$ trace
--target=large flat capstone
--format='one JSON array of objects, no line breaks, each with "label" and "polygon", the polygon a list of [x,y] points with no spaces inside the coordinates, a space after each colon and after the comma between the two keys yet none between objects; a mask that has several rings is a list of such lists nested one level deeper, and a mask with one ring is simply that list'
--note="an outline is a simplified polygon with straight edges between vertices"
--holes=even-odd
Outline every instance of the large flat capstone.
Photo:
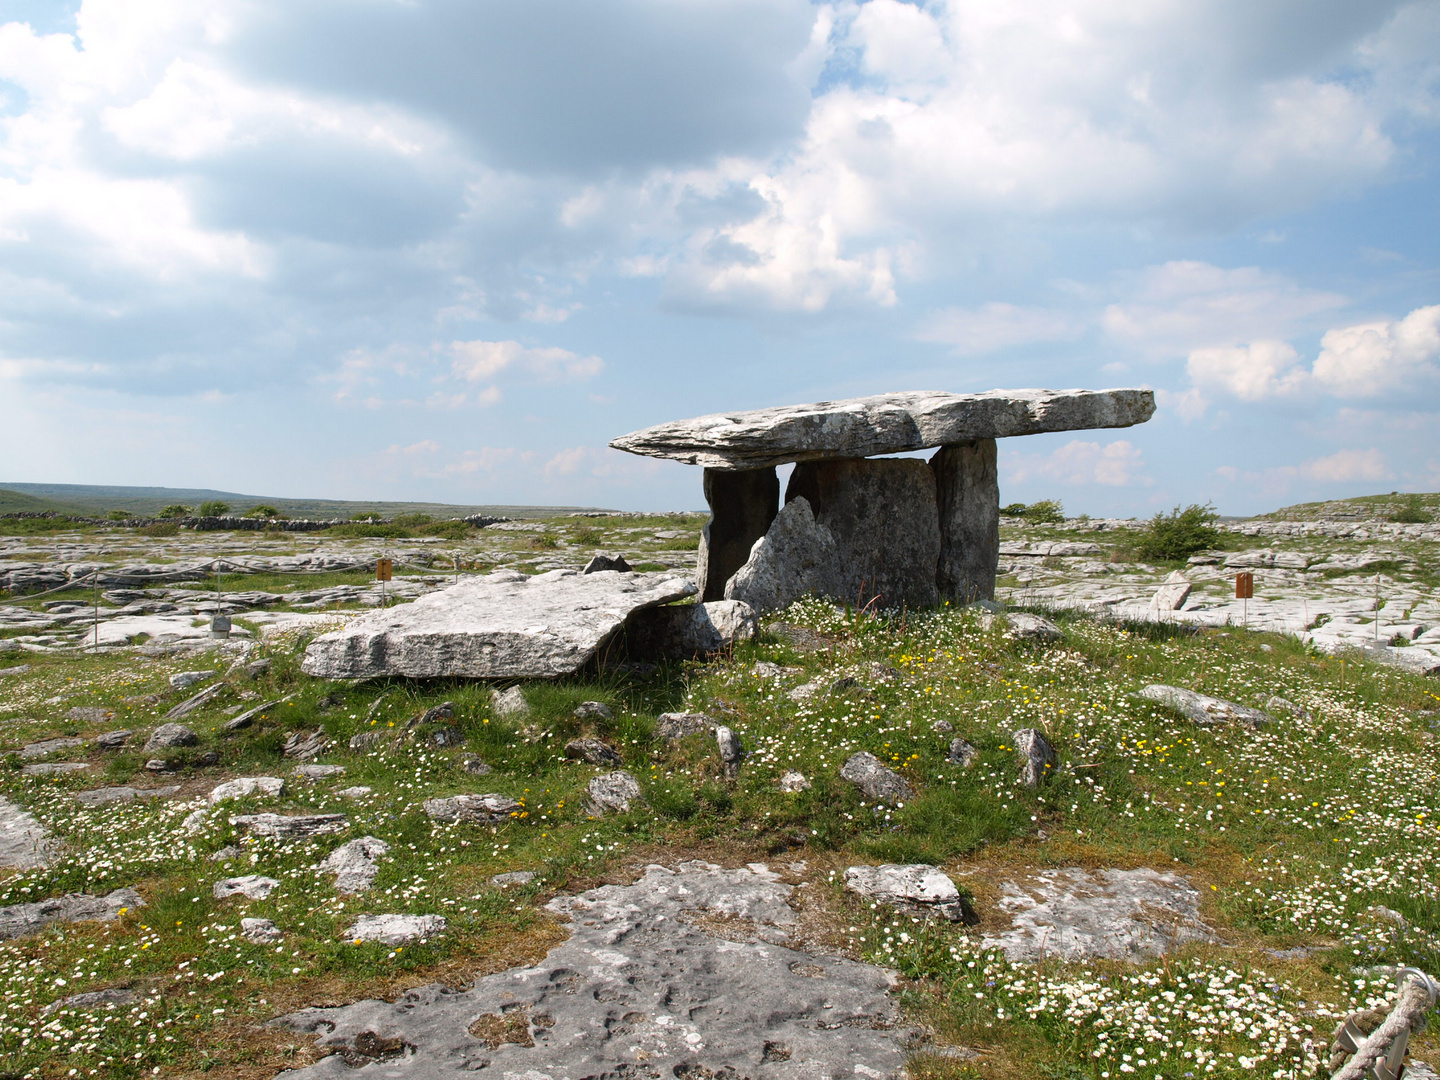
[{"label": "large flat capstone", "polygon": [[436,985],[414,989],[394,1003],[370,999],[340,1008],[311,1008],[275,1021],[296,1030],[320,1033],[319,1044],[340,1051],[307,1068],[285,1074],[287,1080],[355,1077],[357,1068],[396,1080],[469,1076],[578,1078],[717,1077],[783,1078],[862,1077],[876,1080],[904,1076],[906,1030],[897,1026],[889,973],[873,966],[786,947],[798,920],[786,901],[792,889],[761,865],[733,870],[691,861],[672,870],[654,865],[633,886],[606,886],[549,902],[548,908],[572,919],[572,936],[538,964],[486,976],[461,993]]},{"label": "large flat capstone", "polygon": [[633,611],[691,596],[697,587],[680,576],[607,571],[585,574],[571,570],[557,570],[533,576],[507,570],[470,578],[401,606],[373,612],[352,621],[344,628],[321,636],[308,646],[301,669],[307,674],[324,678],[403,677],[550,678],[576,673],[608,642]]},{"label": "large flat capstone", "polygon": [[654,426],[613,439],[610,446],[631,453],[674,460],[718,470],[752,469],[794,462],[890,454],[994,438],[1063,431],[1126,427],[1147,421],[1155,411],[1154,391],[1137,389],[1065,390],[1022,389],[966,394],[926,391],[893,393],[835,401],[711,415]]}]

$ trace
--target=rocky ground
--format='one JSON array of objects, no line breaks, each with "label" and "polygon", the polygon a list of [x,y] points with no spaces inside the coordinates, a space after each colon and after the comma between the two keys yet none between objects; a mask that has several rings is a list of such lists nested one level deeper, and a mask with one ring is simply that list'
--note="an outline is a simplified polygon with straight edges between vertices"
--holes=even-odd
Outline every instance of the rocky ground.
[{"label": "rocky ground", "polygon": [[[808,600],[765,622],[760,637],[709,663],[660,663],[514,686],[312,679],[298,670],[314,634],[382,601],[369,569],[378,554],[397,561],[384,597],[411,598],[478,570],[578,568],[597,552],[622,553],[637,569],[691,569],[701,517],[569,518],[495,525],[452,539],[83,532],[7,537],[0,572],[10,589],[0,619],[0,1073],[18,1076],[390,1076],[1059,1077],[1317,1076],[1338,1017],[1391,999],[1393,964],[1440,968],[1440,794],[1433,759],[1440,691],[1423,672],[1435,602],[1434,528],[1373,522],[1237,523],[1223,548],[1186,564],[1144,566],[1119,522],[1005,527],[1002,588],[1013,610],[856,613]],[[1238,613],[1227,593],[1239,568],[1254,570],[1257,598]],[[209,636],[217,610],[235,622],[229,639]],[[1373,647],[1377,571],[1382,651]],[[1428,1034],[1414,1053],[1438,1056]]]}]

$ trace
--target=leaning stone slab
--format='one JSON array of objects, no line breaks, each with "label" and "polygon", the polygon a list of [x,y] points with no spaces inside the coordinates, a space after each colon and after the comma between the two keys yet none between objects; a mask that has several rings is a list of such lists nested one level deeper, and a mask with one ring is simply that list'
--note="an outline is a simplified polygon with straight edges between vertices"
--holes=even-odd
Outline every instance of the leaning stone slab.
[{"label": "leaning stone slab", "polygon": [[1135,389],[1057,391],[1028,389],[970,394],[917,391],[706,416],[658,425],[611,440],[611,447],[636,454],[670,459],[720,470],[753,469],[793,462],[890,454],[987,439],[1051,432],[1131,426],[1148,420],[1155,411],[1154,391]]},{"label": "leaning stone slab", "polygon": [[851,756],[840,769],[840,776],[858,787],[869,798],[892,804],[898,801],[914,798],[914,791],[911,785],[897,773],[881,763],[873,754],[862,751]]},{"label": "leaning stone slab", "polygon": [[724,585],[725,599],[743,601],[759,612],[776,611],[809,594],[827,595],[831,590],[838,561],[836,540],[830,530],[817,522],[808,500],[797,496],[782,507],[763,537],[756,542],[747,561]]},{"label": "leaning stone slab", "polygon": [[332,814],[287,816],[270,813],[253,815],[243,815],[232,818],[231,823],[237,828],[257,836],[268,836],[283,839],[306,838],[342,831],[349,825],[345,814]]},{"label": "leaning stone slab", "polygon": [[1213,726],[1231,722],[1239,723],[1248,728],[1253,729],[1272,723],[1274,719],[1263,711],[1182,688],[1160,684],[1151,684],[1139,691],[1137,696],[1166,706],[1184,715],[1195,723],[1204,726]]},{"label": "leaning stone slab", "polygon": [[34,933],[55,922],[110,921],[127,909],[144,906],[144,900],[132,889],[120,888],[103,897],[81,894],[72,894],[36,902],[0,907],[0,941]]},{"label": "leaning stone slab", "polygon": [[951,921],[973,923],[978,921],[950,878],[935,866],[924,864],[887,864],[879,866],[854,866],[847,869],[845,875],[846,888],[861,896],[919,914],[938,914]]},{"label": "leaning stone slab", "polygon": [[31,815],[0,796],[0,868],[12,867],[26,869],[48,866],[54,861],[56,846],[43,825]]},{"label": "leaning stone slab", "polygon": [[469,821],[491,824],[507,821],[521,807],[517,801],[506,796],[493,794],[464,794],[442,799],[429,799],[424,801],[424,812],[432,819],[444,822]]},{"label": "leaning stone slab", "polygon": [[342,629],[321,636],[308,647],[301,669],[309,675],[327,678],[398,676],[421,678],[456,676],[479,678],[552,678],[577,673],[615,634],[632,612],[692,595],[696,587],[686,579],[672,575],[558,570],[530,577],[511,570],[473,577],[398,607],[381,610],[359,617]]},{"label": "leaning stone slab", "polygon": [[1090,871],[1074,868],[1038,871],[1028,877],[1002,882],[999,907],[1011,919],[1011,929],[982,938],[984,946],[1002,948],[1011,962],[1035,962],[1045,959],[1080,961],[1096,958],[1136,962],[1152,959],[1188,943],[1215,941],[1215,935],[1199,918],[1199,892],[1182,877],[1149,869]]},{"label": "leaning stone slab", "polygon": [[[798,921],[787,902],[793,890],[762,866],[732,870],[690,861],[673,870],[653,865],[631,886],[610,885],[549,902],[550,910],[571,920],[571,937],[535,965],[487,975],[460,993],[436,985],[414,989],[393,1003],[372,999],[337,1008],[309,1008],[275,1022],[293,1030],[317,1033],[319,1045],[340,1052],[286,1076],[288,1080],[331,1080],[371,1072],[412,1080],[441,1076],[667,1078],[845,1078],[884,1080],[904,1076],[910,1031],[899,1025],[891,973],[878,967],[785,946]],[[347,1067],[375,1061],[381,1045],[403,1047],[404,1052],[366,1070]],[[515,1038],[484,1038],[486,1030],[515,1031]],[[637,1068],[636,1046],[646,1055]]]},{"label": "leaning stone slab", "polygon": [[754,636],[758,628],[758,613],[746,602],[731,599],[688,605],[663,605],[635,612],[627,622],[625,629],[625,654],[632,659],[687,659],[719,652]]}]

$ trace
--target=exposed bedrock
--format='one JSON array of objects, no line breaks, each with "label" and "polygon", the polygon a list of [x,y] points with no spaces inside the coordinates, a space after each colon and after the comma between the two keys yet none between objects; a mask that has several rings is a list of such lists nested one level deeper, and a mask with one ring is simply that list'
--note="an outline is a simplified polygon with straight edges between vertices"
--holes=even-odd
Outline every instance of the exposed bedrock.
[{"label": "exposed bedrock", "polygon": [[935,582],[941,598],[967,603],[980,599],[994,600],[999,544],[999,496],[996,440],[980,439],[941,448],[928,462],[934,474],[939,524],[940,549]]},{"label": "exposed bedrock", "polygon": [[700,602],[721,600],[728,580],[745,564],[756,541],[766,534],[779,509],[779,480],[772,466],[768,468],[728,472],[711,469],[704,470],[703,489],[712,516],[702,532],[697,563],[697,584]]}]

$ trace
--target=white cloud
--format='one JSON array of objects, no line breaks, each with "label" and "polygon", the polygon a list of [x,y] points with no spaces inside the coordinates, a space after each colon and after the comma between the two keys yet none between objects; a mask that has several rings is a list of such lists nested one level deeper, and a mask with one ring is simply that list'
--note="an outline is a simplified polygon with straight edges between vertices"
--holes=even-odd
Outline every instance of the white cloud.
[{"label": "white cloud", "polygon": [[1309,461],[1299,468],[1300,475],[1317,482],[1326,483],[1342,483],[1360,481],[1378,481],[1388,479],[1390,474],[1385,455],[1377,448],[1341,450],[1331,455]]},{"label": "white cloud", "polygon": [[1065,485],[1097,485],[1125,487],[1152,483],[1146,475],[1142,452],[1127,440],[1119,440],[1104,445],[1094,441],[1072,440],[1048,454],[1007,453],[1002,473],[1008,481],[1018,484],[1037,478]]},{"label": "white cloud", "polygon": [[454,376],[473,382],[487,381],[510,369],[522,371],[548,382],[572,381],[593,378],[603,371],[605,363],[597,356],[583,356],[565,349],[552,347],[529,348],[516,341],[475,341],[454,341],[449,346]]},{"label": "white cloud", "polygon": [[1069,339],[1078,336],[1084,325],[1066,314],[1038,308],[1028,308],[1000,302],[990,302],[976,309],[948,308],[933,313],[925,319],[917,336],[919,340],[950,344],[959,355],[981,354],[1016,345]]},{"label": "white cloud", "polygon": [[1218,390],[1243,401],[1252,402],[1298,394],[1308,386],[1308,373],[1299,364],[1297,351],[1285,341],[1257,341],[1247,346],[1215,347],[1192,351],[1187,361],[1187,370],[1195,386],[1201,390]]},{"label": "white cloud", "polygon": [[1314,377],[1333,395],[1349,398],[1376,396],[1396,391],[1414,391],[1440,373],[1436,363],[1440,358],[1440,304],[1416,309],[1400,320],[1365,324],[1329,331],[1321,341],[1321,351],[1314,364]]}]

